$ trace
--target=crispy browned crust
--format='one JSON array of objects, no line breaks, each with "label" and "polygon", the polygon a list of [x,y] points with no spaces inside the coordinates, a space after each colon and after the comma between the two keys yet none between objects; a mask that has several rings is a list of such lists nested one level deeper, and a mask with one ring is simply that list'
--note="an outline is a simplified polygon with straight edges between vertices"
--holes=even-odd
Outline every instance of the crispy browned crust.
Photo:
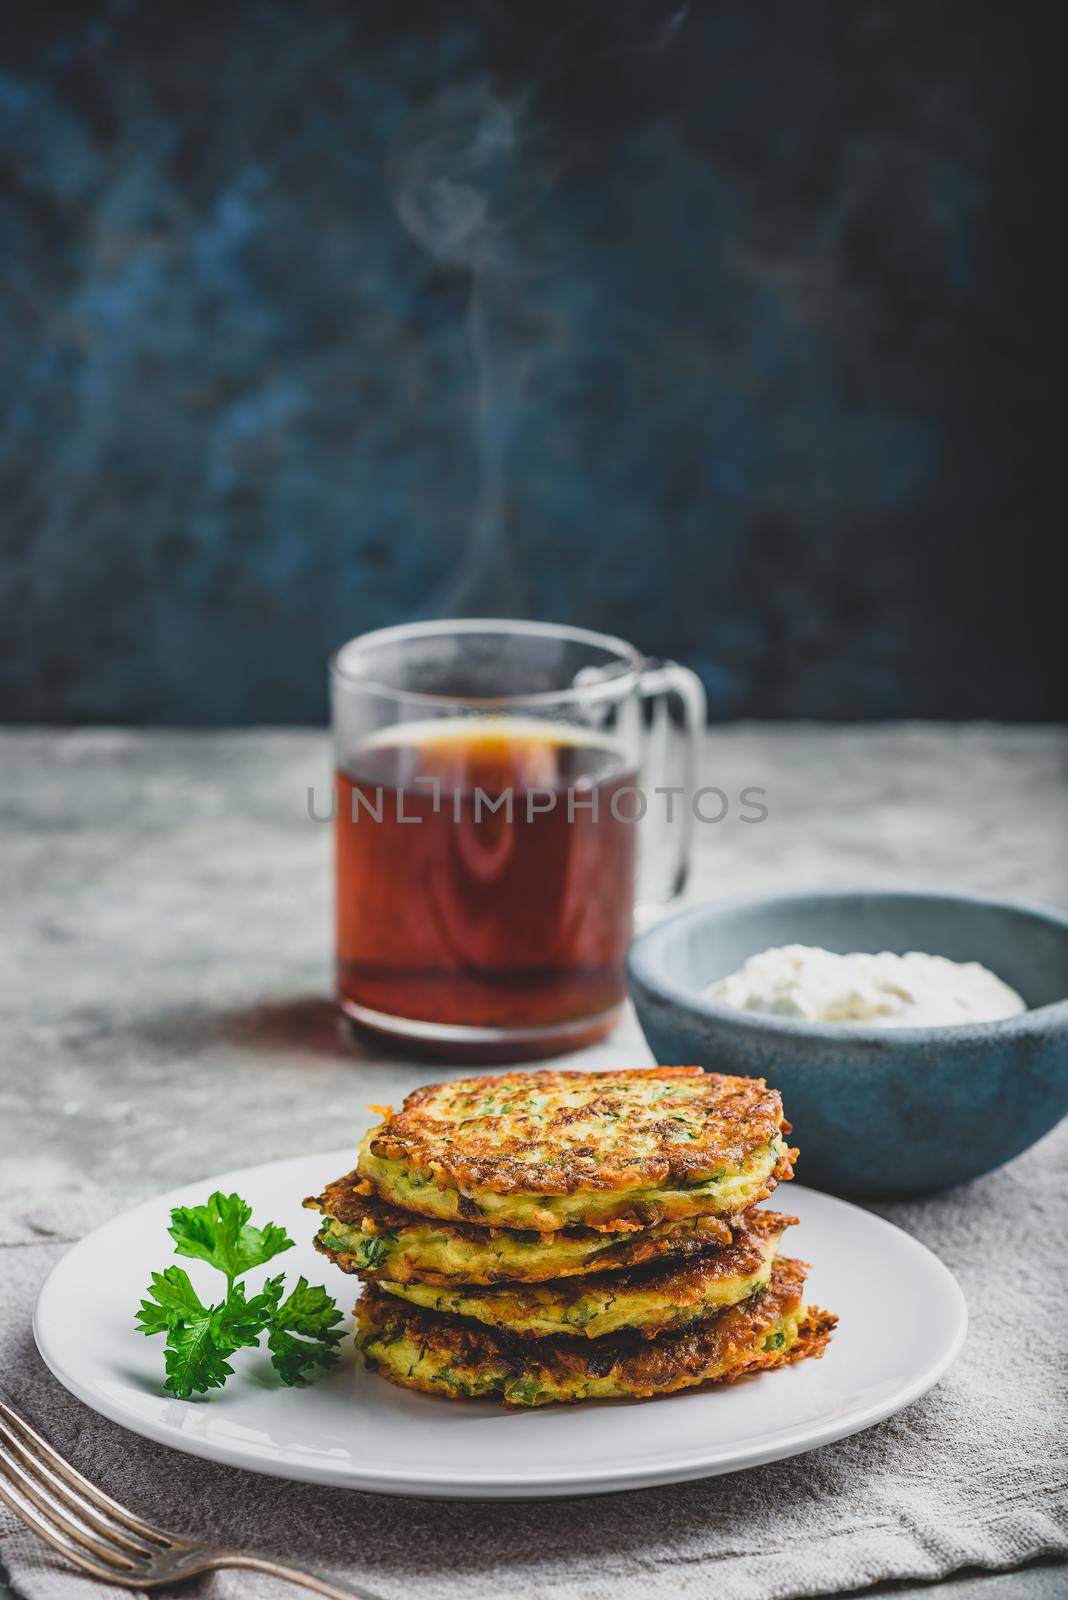
[{"label": "crispy browned crust", "polygon": [[795,1216],[764,1209],[754,1209],[742,1216],[730,1246],[709,1250],[694,1258],[664,1264],[654,1263],[619,1272],[589,1275],[575,1293],[588,1293],[602,1286],[616,1289],[642,1287],[678,1305],[696,1304],[706,1299],[709,1285],[714,1282],[754,1274],[765,1263],[768,1236],[781,1233],[798,1222]]},{"label": "crispy browned crust", "polygon": [[[608,1380],[618,1393],[643,1399],[705,1384],[733,1382],[744,1376],[822,1354],[837,1320],[832,1314],[812,1307],[805,1314],[799,1341],[787,1351],[762,1349],[762,1339],[783,1317],[796,1312],[802,1303],[806,1264],[792,1259],[777,1260],[770,1284],[761,1292],[682,1333],[648,1341],[629,1333],[586,1342],[561,1337],[528,1341],[460,1319],[414,1308],[369,1285],[355,1307],[359,1342],[405,1336],[428,1351],[437,1368],[459,1370],[477,1383],[482,1375],[497,1382],[501,1374],[549,1382],[562,1399],[579,1400],[584,1379]],[[442,1386],[413,1377],[402,1380],[383,1363],[377,1368],[388,1380],[440,1396]]]},{"label": "crispy browned crust", "polygon": [[[783,1151],[771,1175],[765,1190],[759,1198],[764,1200],[772,1193],[779,1183],[791,1180],[800,1152],[798,1147],[789,1147]],[[792,1131],[792,1125],[784,1121],[781,1131],[787,1135]],[[759,1200],[754,1200],[751,1204],[758,1204]]]},{"label": "crispy browned crust", "polygon": [[806,1308],[804,1318],[799,1328],[798,1340],[785,1355],[784,1360],[787,1365],[805,1359],[821,1359],[839,1320],[837,1315],[823,1308],[813,1305]]},{"label": "crispy browned crust", "polygon": [[[365,1221],[372,1225],[372,1231],[398,1231],[413,1221],[426,1221],[383,1200],[367,1195],[365,1182],[354,1170],[328,1184],[320,1195],[307,1197],[303,1202],[305,1208],[316,1210],[347,1225],[363,1227]],[[494,1230],[455,1223],[450,1225],[459,1234],[487,1234]]]},{"label": "crispy browned crust", "polygon": [[[324,1187],[322,1194],[305,1198],[302,1203],[305,1208],[315,1210],[348,1226],[357,1226],[370,1233],[401,1232],[408,1226],[430,1224],[436,1229],[476,1243],[485,1243],[496,1235],[520,1232],[535,1241],[539,1236],[536,1230],[518,1230],[425,1216],[405,1210],[366,1192],[367,1184],[358,1171],[354,1170]],[[733,1226],[739,1219],[735,1217],[706,1216],[700,1219],[703,1236],[699,1248],[730,1244]],[[570,1237],[603,1241],[605,1228],[570,1227],[545,1236],[549,1238]],[[793,1170],[785,1160],[779,1163],[772,1177],[777,1179],[790,1177]],[[681,1219],[680,1228],[694,1219]],[[785,1154],[796,1156],[796,1150]]]},{"label": "crispy browned crust", "polygon": [[[530,1241],[529,1259],[507,1271],[485,1273],[485,1283],[539,1283],[559,1277],[583,1277],[637,1267],[645,1263],[701,1255],[711,1249],[727,1247],[743,1219],[742,1215],[722,1217],[707,1215],[635,1231],[619,1231],[617,1242],[604,1247],[605,1231],[577,1226],[545,1236],[531,1230],[518,1230],[519,1237]],[[408,1212],[362,1192],[360,1175],[354,1171],[328,1184],[321,1195],[306,1198],[302,1205],[372,1236],[390,1233],[403,1240],[425,1229],[466,1241],[483,1252],[488,1262],[492,1257],[493,1238],[518,1231],[431,1218]],[[313,1241],[315,1248],[343,1271],[369,1280],[384,1279],[412,1280],[443,1288],[472,1279],[430,1270],[407,1259],[403,1248],[376,1267],[362,1266],[353,1253],[330,1247],[317,1236]],[[586,1263],[577,1262],[563,1270],[548,1270],[538,1264],[538,1245],[544,1239],[554,1243],[596,1241],[599,1247],[596,1259]]]},{"label": "crispy browned crust", "polygon": [[[784,1121],[780,1096],[762,1080],[706,1073],[696,1065],[593,1073],[546,1070],[469,1079],[420,1087],[372,1133],[370,1148],[376,1158],[402,1162],[433,1177],[436,1184],[465,1192],[571,1194],[576,1192],[681,1186],[701,1180],[720,1169],[739,1168],[756,1151],[790,1128]],[[579,1103],[552,1107],[539,1116],[530,1113],[530,1095],[580,1091]],[[660,1090],[654,1109],[630,1092],[648,1085]],[[487,1099],[508,1109],[502,1116],[478,1110]]]},{"label": "crispy browned crust", "polygon": [[[303,1205],[350,1226],[358,1226],[370,1232],[402,1232],[406,1226],[431,1224],[436,1229],[476,1243],[485,1243],[496,1235],[518,1232],[529,1236],[532,1241],[540,1237],[535,1230],[515,1230],[453,1220],[430,1218],[405,1210],[366,1192],[367,1184],[355,1170],[327,1185],[320,1196],[305,1198]],[[709,1216],[701,1219],[703,1232],[701,1247],[730,1244],[733,1218]],[[570,1227],[546,1236],[551,1238],[568,1237],[603,1240],[604,1230],[584,1227]]]},{"label": "crispy browned crust", "polygon": [[[742,1217],[732,1243],[680,1261],[655,1262],[621,1271],[604,1272],[539,1284],[507,1283],[486,1287],[471,1286],[470,1292],[484,1307],[497,1309],[477,1319],[508,1329],[534,1319],[548,1297],[572,1304],[603,1294],[610,1299],[634,1292],[678,1310],[677,1325],[687,1320],[683,1308],[702,1307],[706,1316],[718,1313],[707,1305],[717,1286],[731,1279],[749,1279],[767,1269],[778,1236],[797,1223],[797,1217],[758,1208]],[[556,1332],[523,1327],[520,1337],[539,1340],[558,1336]],[[643,1329],[646,1338],[670,1336],[670,1328]],[[743,1288],[737,1296],[742,1299],[749,1291]]]}]

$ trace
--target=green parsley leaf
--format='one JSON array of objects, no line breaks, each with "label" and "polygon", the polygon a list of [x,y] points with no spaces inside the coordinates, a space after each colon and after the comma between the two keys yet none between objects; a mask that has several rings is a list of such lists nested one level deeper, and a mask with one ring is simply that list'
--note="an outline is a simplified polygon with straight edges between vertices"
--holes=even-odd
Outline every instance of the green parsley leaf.
[{"label": "green parsley leaf", "polygon": [[246,1302],[244,1286],[237,1283],[225,1302],[215,1310],[217,1343],[230,1345],[232,1351],[241,1347],[258,1345],[260,1336],[268,1325],[283,1280],[281,1274],[277,1279],[268,1281],[263,1291]]},{"label": "green parsley leaf", "polygon": [[177,1324],[169,1334],[164,1356],[166,1372],[165,1389],[177,1399],[189,1399],[194,1392],[202,1393],[211,1388],[222,1386],[233,1371],[226,1358],[226,1353],[215,1344],[212,1331],[212,1319],[210,1315]]},{"label": "green parsley leaf", "polygon": [[146,1335],[167,1331],[184,1317],[199,1317],[205,1310],[187,1274],[182,1268],[170,1266],[162,1274],[153,1272],[151,1283],[146,1293],[148,1298],[142,1300],[135,1318]]},{"label": "green parsley leaf", "polygon": [[[323,1369],[337,1360],[335,1347],[343,1335],[335,1325],[342,1320],[342,1314],[323,1286],[311,1286],[302,1275],[289,1296],[275,1306],[269,1325],[268,1340],[273,1365],[286,1386],[304,1386],[309,1380],[308,1374],[315,1368]],[[267,1286],[282,1285],[280,1276]]]},{"label": "green parsley leaf", "polygon": [[244,1285],[234,1280],[294,1245],[283,1228],[270,1223],[261,1228],[251,1226],[251,1208],[238,1196],[216,1192],[201,1206],[174,1208],[169,1229],[178,1254],[203,1260],[225,1275],[227,1295],[218,1305],[204,1305],[184,1268],[173,1266],[153,1275],[135,1317],[137,1327],[146,1335],[165,1334],[166,1390],[181,1400],[223,1385],[233,1371],[228,1359],[240,1348],[257,1346],[266,1330],[273,1364],[286,1385],[303,1385],[314,1367],[324,1368],[335,1360],[342,1315],[323,1287],[312,1287],[302,1276],[288,1298],[284,1298],[284,1274],[268,1279],[259,1293],[248,1299]]},{"label": "green parsley leaf", "polygon": [[283,1228],[269,1222],[262,1229],[250,1226],[251,1208],[236,1193],[226,1196],[217,1190],[204,1205],[174,1208],[171,1213],[170,1234],[180,1255],[204,1260],[225,1274],[231,1286],[234,1279],[252,1268],[263,1264],[294,1245]]},{"label": "green parsley leaf", "polygon": [[232,1372],[227,1360],[238,1348],[257,1345],[275,1304],[265,1292],[247,1302],[243,1286],[238,1283],[220,1306],[204,1306],[183,1269],[169,1266],[162,1275],[154,1272],[148,1294],[137,1314],[137,1323],[144,1334],[166,1333],[165,1365],[167,1377],[164,1387],[177,1398],[189,1398],[190,1394],[221,1386]]}]

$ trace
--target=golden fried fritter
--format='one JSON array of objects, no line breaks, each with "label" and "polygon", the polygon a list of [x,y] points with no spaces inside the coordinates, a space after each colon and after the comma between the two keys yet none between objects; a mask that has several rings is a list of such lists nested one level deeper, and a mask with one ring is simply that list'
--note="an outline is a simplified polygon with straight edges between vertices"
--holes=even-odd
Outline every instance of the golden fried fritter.
[{"label": "golden fried fritter", "polygon": [[470,1318],[527,1339],[562,1335],[595,1340],[630,1328],[648,1338],[678,1331],[743,1300],[768,1284],[782,1233],[797,1219],[757,1208],[741,1221],[732,1244],[692,1259],[535,1285],[453,1286],[445,1288],[379,1280],[378,1287],[423,1308]]},{"label": "golden fried fritter", "polygon": [[696,1066],[591,1073],[547,1070],[468,1079],[420,1088],[363,1139],[357,1168],[369,1194],[421,1215],[546,1232],[577,1226],[619,1232],[704,1214],[730,1215],[751,1207],[793,1172],[780,1097],[760,1080],[706,1073]]},{"label": "golden fried fritter", "polygon": [[614,1233],[589,1229],[567,1229],[545,1234],[425,1218],[360,1193],[358,1174],[354,1172],[328,1185],[321,1196],[307,1198],[303,1204],[326,1215],[314,1243],[343,1270],[370,1279],[446,1286],[453,1284],[538,1283],[572,1276],[634,1267],[653,1260],[684,1258],[732,1243],[731,1219],[701,1216],[660,1223],[637,1231]]},{"label": "golden fried fritter", "polygon": [[684,1332],[651,1340],[627,1333],[590,1341],[563,1338],[520,1340],[472,1322],[416,1309],[370,1285],[356,1305],[356,1341],[367,1365],[400,1386],[449,1397],[495,1397],[516,1408],[603,1398],[650,1397],[711,1382],[733,1381],[747,1373],[822,1354],[836,1320],[831,1314],[803,1305],[804,1265],[796,1260],[778,1260],[767,1288]]}]

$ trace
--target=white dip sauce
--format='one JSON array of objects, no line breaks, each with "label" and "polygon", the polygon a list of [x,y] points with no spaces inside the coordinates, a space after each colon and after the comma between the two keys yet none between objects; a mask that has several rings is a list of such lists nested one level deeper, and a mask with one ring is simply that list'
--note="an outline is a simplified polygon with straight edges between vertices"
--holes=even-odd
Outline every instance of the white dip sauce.
[{"label": "white dip sauce", "polygon": [[1019,994],[978,962],[958,963],[942,957],[912,951],[902,956],[890,953],[837,955],[820,948],[793,945],[769,949],[748,959],[739,971],[708,986],[706,997],[736,1009],[818,1022],[862,1023],[882,1027],[927,1027],[1004,1019],[1027,1009]]}]

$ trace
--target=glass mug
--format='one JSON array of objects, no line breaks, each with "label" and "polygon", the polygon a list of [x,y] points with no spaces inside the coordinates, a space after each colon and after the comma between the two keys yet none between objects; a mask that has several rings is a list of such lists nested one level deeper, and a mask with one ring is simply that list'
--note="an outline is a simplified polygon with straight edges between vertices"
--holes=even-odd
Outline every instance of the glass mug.
[{"label": "glass mug", "polygon": [[706,701],[697,676],[674,663],[650,663],[624,641],[577,628],[520,621],[472,619],[410,624],[369,633],[344,645],[330,661],[334,744],[337,994],[351,1021],[436,1056],[477,1061],[525,1060],[578,1048],[605,1036],[617,1021],[626,992],[625,965],[639,883],[644,907],[669,901],[685,884],[690,848],[690,806],[676,801],[655,815],[643,773],[653,752],[682,777],[675,794],[690,792]]}]

